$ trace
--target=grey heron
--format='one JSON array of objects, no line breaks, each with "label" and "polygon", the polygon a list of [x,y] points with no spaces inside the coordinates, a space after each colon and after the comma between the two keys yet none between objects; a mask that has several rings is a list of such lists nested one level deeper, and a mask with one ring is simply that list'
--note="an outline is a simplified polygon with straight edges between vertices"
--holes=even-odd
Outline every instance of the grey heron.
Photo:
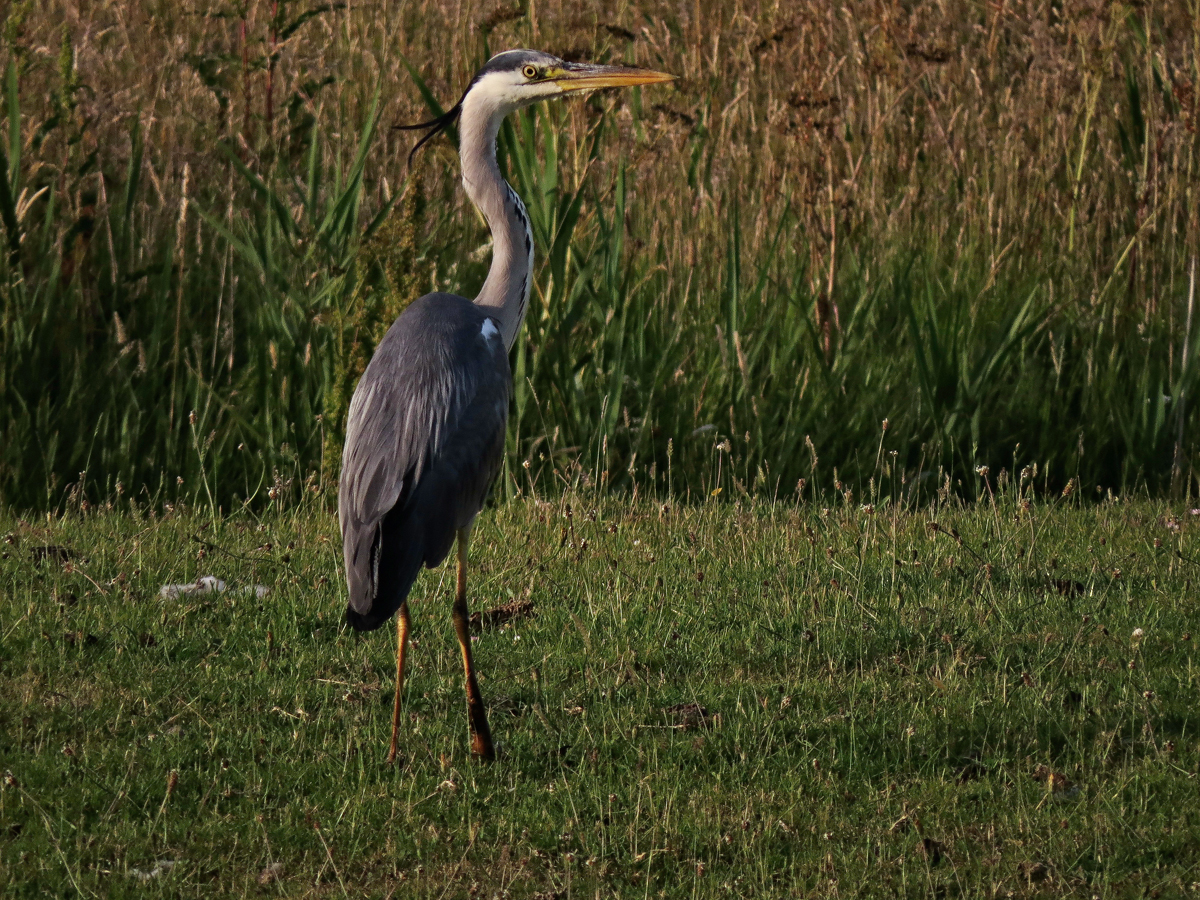
[{"label": "grey heron", "polygon": [[511,379],[508,357],[525,317],[533,273],[533,241],[526,208],[498,169],[496,142],[502,120],[510,113],[538,101],[608,87],[641,85],[670,81],[673,76],[644,69],[568,62],[540,51],[514,50],[495,55],[479,70],[457,104],[439,119],[405,128],[429,128],[412,153],[455,120],[460,118],[460,158],[464,191],[486,219],[493,241],[490,270],[475,300],[445,293],[428,293],[406,308],[382,339],[356,387],[349,409],[338,502],[349,597],[345,620],[357,631],[373,631],[398,612],[396,681],[389,763],[396,758],[402,687],[410,624],[407,597],[421,568],[440,565],[457,539],[457,585],[451,614],[463,657],[472,753],[488,761],[496,755],[475,673],[470,639],[466,584],[469,534],[502,461]]}]

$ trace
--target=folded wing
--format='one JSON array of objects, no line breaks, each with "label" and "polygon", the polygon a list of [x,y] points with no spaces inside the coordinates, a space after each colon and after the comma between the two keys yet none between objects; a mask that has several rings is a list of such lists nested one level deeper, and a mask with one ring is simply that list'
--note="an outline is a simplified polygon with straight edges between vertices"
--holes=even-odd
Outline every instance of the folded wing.
[{"label": "folded wing", "polygon": [[395,612],[410,590],[422,565],[433,568],[446,557],[458,530],[469,525],[481,507],[502,460],[511,378],[506,352],[497,329],[478,307],[462,297],[432,293],[411,304],[386,334],[356,388],[349,412],[339,494],[339,512],[349,593],[347,621],[358,630],[378,628]]}]

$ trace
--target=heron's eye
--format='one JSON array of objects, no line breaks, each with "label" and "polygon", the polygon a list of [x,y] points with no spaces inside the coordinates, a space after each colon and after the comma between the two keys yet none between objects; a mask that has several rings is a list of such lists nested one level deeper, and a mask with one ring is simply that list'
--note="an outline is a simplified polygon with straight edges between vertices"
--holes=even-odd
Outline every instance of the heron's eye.
[{"label": "heron's eye", "polygon": [[537,68],[532,65],[525,65],[522,69],[522,74],[527,79],[532,80],[537,77],[538,72]]}]

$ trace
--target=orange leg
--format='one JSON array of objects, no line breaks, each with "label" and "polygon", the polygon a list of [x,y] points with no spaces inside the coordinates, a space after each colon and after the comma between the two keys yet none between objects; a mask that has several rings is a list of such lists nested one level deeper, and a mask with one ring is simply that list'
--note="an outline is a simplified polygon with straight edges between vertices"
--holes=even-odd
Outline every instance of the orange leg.
[{"label": "orange leg", "polygon": [[455,628],[462,651],[465,671],[469,726],[471,734],[473,755],[485,761],[495,760],[495,752],[474,668],[469,631],[469,618],[466,594],[466,577],[469,536],[469,528],[459,530],[457,550],[457,591],[452,613]]},{"label": "orange leg", "polygon": [[404,600],[399,609],[397,619],[397,660],[392,731],[390,748],[387,760],[389,766],[396,760],[398,749],[398,735],[400,719],[402,692],[409,631],[411,626],[407,600]]}]

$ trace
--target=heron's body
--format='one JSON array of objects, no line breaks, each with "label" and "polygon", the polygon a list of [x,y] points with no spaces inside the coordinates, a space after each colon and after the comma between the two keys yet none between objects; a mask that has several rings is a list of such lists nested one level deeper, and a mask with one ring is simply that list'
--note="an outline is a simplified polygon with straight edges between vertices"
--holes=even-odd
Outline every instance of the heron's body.
[{"label": "heron's body", "polygon": [[466,298],[435,292],[412,303],[389,329],[356,388],[350,409],[339,501],[349,593],[347,620],[357,630],[372,630],[387,622],[406,598],[422,566],[435,567],[445,559],[459,531],[469,528],[482,505],[502,459],[511,382],[508,357],[495,320]]},{"label": "heron's body", "polygon": [[458,583],[452,615],[466,668],[469,721],[475,754],[488,760],[495,756],[475,675],[467,625],[466,576],[468,535],[502,460],[511,378],[507,357],[523,322],[532,281],[533,245],[526,208],[501,175],[496,156],[496,139],[504,117],[522,106],[574,91],[667,81],[672,77],[644,70],[568,63],[543,53],[523,50],[497,54],[478,73],[456,107],[430,124],[435,133],[459,116],[463,189],[486,218],[493,240],[492,267],[475,301],[441,292],[423,296],[404,311],[381,342],[355,390],[349,412],[339,495],[339,511],[349,595],[346,619],[357,630],[375,630],[398,611],[398,655],[391,758],[395,756],[401,691],[409,625],[407,597],[422,566],[438,566],[458,540]]}]

